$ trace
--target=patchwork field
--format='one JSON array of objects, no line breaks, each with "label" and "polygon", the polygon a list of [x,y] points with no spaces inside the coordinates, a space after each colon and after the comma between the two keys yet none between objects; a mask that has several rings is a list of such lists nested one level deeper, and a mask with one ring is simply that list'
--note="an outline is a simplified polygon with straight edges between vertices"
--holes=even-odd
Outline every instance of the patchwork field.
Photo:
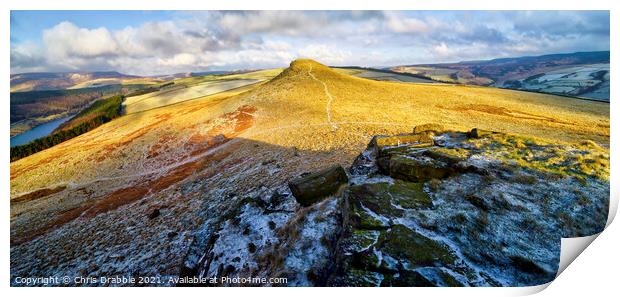
[{"label": "patchwork field", "polygon": [[455,63],[397,66],[390,69],[396,72],[407,73],[419,75],[443,82],[473,85],[490,86],[570,96],[605,101],[609,101],[609,68],[610,54],[608,50],[599,52],[582,52],[566,54],[556,54],[530,57],[502,58],[490,60],[470,61]]},{"label": "patchwork field", "polygon": [[512,87],[527,90],[584,97],[588,98],[608,101],[610,89],[610,64],[593,64],[563,68],[527,77],[521,79],[504,82],[501,86],[506,87]]},{"label": "patchwork field", "polygon": [[140,77],[136,78],[106,78],[94,79],[78,83],[66,89],[75,89],[96,87],[108,85],[114,85],[118,84],[125,85],[153,85],[158,84],[163,82],[163,80],[155,78],[145,78]]},{"label": "patchwork field", "polygon": [[365,78],[374,80],[385,81],[405,82],[416,83],[437,83],[437,81],[432,80],[405,74],[400,74],[388,71],[361,70],[351,74],[356,77]]},{"label": "patchwork field", "polygon": [[141,77],[132,75],[128,75],[112,71],[107,72],[77,72],[55,73],[24,73],[11,75],[11,92],[24,92],[29,91],[52,90],[74,89],[94,87],[98,87],[108,85],[123,84],[127,85],[140,84],[154,84],[163,82],[165,80],[155,77]]}]

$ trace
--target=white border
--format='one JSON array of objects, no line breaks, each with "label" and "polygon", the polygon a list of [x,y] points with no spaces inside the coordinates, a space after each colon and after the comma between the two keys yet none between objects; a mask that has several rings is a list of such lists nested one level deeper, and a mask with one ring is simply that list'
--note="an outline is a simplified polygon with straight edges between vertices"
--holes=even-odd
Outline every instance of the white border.
[{"label": "white border", "polygon": [[246,0],[222,1],[181,1],[159,0],[105,1],[99,0],[95,1],[67,0],[63,1],[35,0],[9,0],[7,5],[10,9],[73,10],[87,9],[96,10],[104,9],[111,10],[133,9],[138,10],[268,10],[390,10],[522,10],[609,10],[613,6],[612,1],[598,0],[581,1],[577,0],[548,1],[532,0],[508,1],[476,0],[463,1],[459,0],[423,1],[385,0],[380,1],[366,0],[358,0],[354,2],[326,0],[302,1],[289,1],[267,0],[260,1]]},{"label": "white border", "polygon": [[[262,10],[266,9],[283,10],[322,10],[326,9],[347,10],[355,9],[400,10],[611,10],[611,63],[614,74],[618,64],[618,33],[620,12],[616,1],[590,0],[574,0],[552,1],[531,0],[511,1],[483,0],[405,1],[387,0],[360,0],[353,2],[326,0],[302,1],[251,0],[209,1],[133,0],[124,1],[45,0],[5,0],[0,3],[3,9],[1,16],[1,31],[6,41],[2,43],[2,69],[5,79],[9,77],[10,65],[9,43],[6,39],[10,36],[9,26],[10,10],[30,10],[34,9],[47,10],[102,10],[139,10],[143,9],[156,10],[214,10],[227,9]],[[588,249],[569,266],[541,295],[556,296],[581,294],[612,295],[617,292],[618,259],[617,248],[620,241],[619,227],[615,224],[611,226],[592,243],[592,247]],[[480,296],[519,295],[537,292],[548,286],[529,288],[474,288],[470,289],[446,288],[389,288],[380,290],[369,288],[360,289],[352,288],[291,288],[283,289],[179,288],[169,289],[147,288],[138,292],[142,294],[167,295],[171,293],[189,295],[253,295],[288,296],[292,294],[304,296],[314,296],[318,294],[343,294],[359,296],[374,296],[378,294],[403,295],[415,294],[419,296],[431,295],[438,296]],[[110,294],[137,294],[139,289],[135,288],[108,291],[104,289],[78,289],[8,288],[10,295],[82,295],[106,296]],[[0,275],[0,285],[5,291],[9,284],[10,253],[9,248],[9,220],[5,217],[2,232],[3,244]],[[611,191],[612,197],[611,214],[615,215],[617,209],[619,193],[617,167],[619,163],[618,153],[611,155]],[[9,186],[9,167],[5,166],[0,172],[0,180],[5,197],[1,207],[4,214],[9,214],[8,192]],[[620,98],[618,80],[612,74],[610,111],[618,110],[616,99]],[[611,119],[611,152],[618,152],[618,121],[612,114]],[[3,96],[3,115],[1,124],[8,135],[9,119],[9,104],[7,96]],[[0,162],[9,165],[9,137],[0,138],[4,148]],[[4,94],[10,93],[10,84],[8,79],[0,80]],[[612,222],[614,216],[609,216],[608,225]]]}]

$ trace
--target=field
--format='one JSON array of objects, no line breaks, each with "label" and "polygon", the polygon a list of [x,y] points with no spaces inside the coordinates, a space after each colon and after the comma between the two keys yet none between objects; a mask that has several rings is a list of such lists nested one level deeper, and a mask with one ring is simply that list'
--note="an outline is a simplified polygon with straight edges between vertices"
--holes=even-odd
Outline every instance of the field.
[{"label": "field", "polygon": [[478,77],[467,70],[425,66],[399,66],[391,69],[397,72],[406,73],[419,75],[439,82],[464,84],[475,85],[488,85],[494,82],[490,78]]},{"label": "field", "polygon": [[[193,238],[203,238],[206,244],[210,227],[231,211],[250,211],[253,204],[235,204],[247,201],[257,201],[266,197],[275,197],[291,178],[335,164],[349,166],[366,147],[373,135],[390,135],[409,132],[417,125],[431,123],[442,124],[447,130],[466,131],[476,128],[509,133],[533,143],[552,143],[556,145],[581,145],[586,142],[597,148],[597,154],[609,155],[610,104],[550,95],[476,86],[379,81],[351,76],[352,70],[333,70],[312,60],[296,60],[287,69],[227,76],[248,83],[241,88],[218,93],[212,91],[214,86],[220,90],[227,89],[207,77],[182,79],[189,87],[173,90],[196,100],[183,101],[162,91],[152,105],[135,106],[141,102],[134,99],[126,106],[128,113],[84,134],[43,151],[11,163],[11,275],[28,274],[44,275],[81,273],[85,275],[120,275],[127,271],[148,275],[179,275],[189,250],[203,243]],[[264,221],[238,221],[252,228],[271,225],[284,230],[282,213],[274,212]],[[226,225],[231,243],[238,243],[246,252],[248,247],[239,226]],[[503,140],[507,152],[517,155],[526,164],[530,156],[512,149],[521,144]],[[315,216],[311,209],[302,208],[300,212]],[[270,75],[275,78],[256,84],[261,77],[266,80]],[[310,221],[318,226],[326,221]],[[332,204],[321,205],[329,210]]]},{"label": "field", "polygon": [[610,84],[610,64],[592,64],[558,69],[523,78],[523,79],[504,82],[501,86],[541,92],[576,96],[607,101],[609,100]]},{"label": "field", "polygon": [[144,85],[142,86],[150,85],[154,85],[163,82],[159,79],[145,78],[101,78],[99,79],[94,79],[78,83],[68,88],[69,89],[75,89],[96,87],[108,85]]},{"label": "field", "polygon": [[477,61],[470,61],[455,63],[397,66],[390,69],[397,72],[420,75],[441,82],[486,86],[490,86],[578,97],[597,100],[609,101],[609,51],[601,52],[582,52],[566,54],[557,54],[528,57],[505,58]]},{"label": "field", "polygon": [[281,68],[280,69],[264,70],[239,74],[198,76],[174,80],[174,85],[170,87],[166,87],[159,91],[137,96],[128,97],[123,104],[126,113],[134,113],[195,99],[225,92],[227,96],[238,94],[251,89],[253,85],[272,78],[281,72]]},{"label": "field", "polygon": [[426,79],[422,77],[417,77],[410,75],[405,74],[401,74],[389,71],[367,70],[359,70],[355,72],[350,74],[356,77],[365,78],[374,80],[385,81],[403,82],[416,83],[436,83],[436,81],[430,79]]},{"label": "field", "polygon": [[137,96],[128,97],[123,104],[126,113],[134,113],[181,102],[207,96],[226,91],[239,88],[259,82],[259,80],[249,79],[236,79],[232,80],[218,80],[202,82],[195,85],[185,86],[181,85],[168,88],[155,92]]},{"label": "field", "polygon": [[123,84],[129,85],[136,84],[153,84],[162,82],[165,80],[155,77],[142,77],[124,74],[112,71],[107,72],[77,72],[55,73],[24,73],[11,75],[11,92],[23,92],[32,91],[53,90],[74,89]]}]

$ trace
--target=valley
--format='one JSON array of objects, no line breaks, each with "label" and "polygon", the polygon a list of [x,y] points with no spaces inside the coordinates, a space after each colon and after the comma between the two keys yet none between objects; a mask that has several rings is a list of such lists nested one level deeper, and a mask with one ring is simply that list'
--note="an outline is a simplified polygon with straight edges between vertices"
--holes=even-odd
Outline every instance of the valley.
[{"label": "valley", "polygon": [[10,100],[10,109],[11,137],[25,132],[33,128],[46,123],[52,121],[73,116],[99,99],[111,96],[125,94],[137,90],[142,89],[146,86],[138,84],[125,86],[116,84],[112,85],[97,87],[77,89],[64,89],[40,91],[16,92],[11,93]]}]

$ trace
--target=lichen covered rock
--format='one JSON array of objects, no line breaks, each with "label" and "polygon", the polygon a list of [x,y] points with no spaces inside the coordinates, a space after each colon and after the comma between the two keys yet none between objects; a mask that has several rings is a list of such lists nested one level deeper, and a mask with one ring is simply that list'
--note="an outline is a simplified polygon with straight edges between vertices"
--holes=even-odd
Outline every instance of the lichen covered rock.
[{"label": "lichen covered rock", "polygon": [[326,197],[335,193],[343,185],[347,183],[348,179],[347,175],[343,168],[339,165],[332,167],[291,180],[289,184],[291,191],[297,202],[304,206],[308,206],[321,200]]},{"label": "lichen covered rock", "polygon": [[[327,285],[340,286],[518,286],[543,284],[553,279],[558,268],[560,236],[577,235],[594,234],[604,226],[604,215],[598,216],[607,205],[608,193],[605,180],[591,179],[579,185],[579,178],[554,176],[552,180],[547,173],[504,161],[505,152],[511,144],[518,143],[519,154],[530,149],[530,154],[537,153],[540,148],[532,146],[532,142],[515,136],[476,129],[472,132],[448,132],[435,135],[432,146],[421,147],[414,143],[381,146],[384,142],[375,140],[391,138],[376,138],[356,160],[351,169],[351,184],[343,194],[343,223],[339,243],[335,251],[337,263]],[[583,191],[592,191],[591,199],[584,199]],[[587,212],[593,215],[590,219],[582,215]],[[548,163],[548,170],[553,170],[553,163]],[[427,131],[428,126],[414,132]],[[507,138],[506,143],[496,143]]]},{"label": "lichen covered rock", "polygon": [[454,169],[446,163],[426,156],[422,154],[418,154],[416,155],[408,156],[398,155],[392,156],[380,162],[380,168],[391,177],[414,182],[423,182],[434,178],[439,179],[445,178],[454,173]]},{"label": "lichen covered rock", "polygon": [[445,130],[444,126],[439,124],[433,123],[429,123],[425,124],[419,125],[415,127],[414,126],[413,133],[430,132],[437,133],[441,132]]},{"label": "lichen covered rock", "polygon": [[432,146],[433,140],[430,133],[415,133],[413,134],[402,134],[393,136],[377,137],[375,141],[378,148],[381,149],[385,147],[396,146],[408,145],[412,145],[420,147]]}]

